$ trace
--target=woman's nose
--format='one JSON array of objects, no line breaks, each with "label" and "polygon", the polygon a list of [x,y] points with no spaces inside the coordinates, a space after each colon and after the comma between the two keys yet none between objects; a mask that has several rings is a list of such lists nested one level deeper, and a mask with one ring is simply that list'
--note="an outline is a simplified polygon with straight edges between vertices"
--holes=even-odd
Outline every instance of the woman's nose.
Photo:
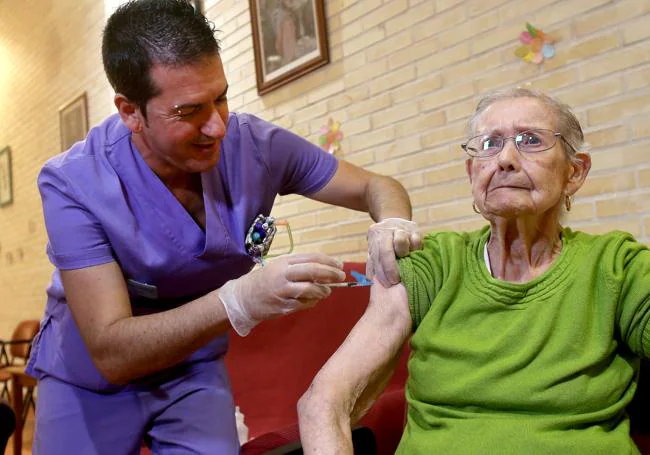
[{"label": "woman's nose", "polygon": [[502,149],[497,156],[498,164],[501,169],[505,171],[509,171],[518,170],[520,166],[520,153],[516,147],[514,140],[509,140],[510,138],[506,139]]}]

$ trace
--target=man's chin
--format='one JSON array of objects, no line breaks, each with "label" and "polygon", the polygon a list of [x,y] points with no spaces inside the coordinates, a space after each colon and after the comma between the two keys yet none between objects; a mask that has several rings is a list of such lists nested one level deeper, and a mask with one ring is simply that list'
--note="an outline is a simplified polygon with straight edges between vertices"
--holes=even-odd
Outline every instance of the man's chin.
[{"label": "man's chin", "polygon": [[218,163],[220,158],[220,154],[218,151],[208,158],[200,159],[196,159],[191,161],[186,164],[187,171],[193,173],[199,173],[206,172],[213,169]]}]

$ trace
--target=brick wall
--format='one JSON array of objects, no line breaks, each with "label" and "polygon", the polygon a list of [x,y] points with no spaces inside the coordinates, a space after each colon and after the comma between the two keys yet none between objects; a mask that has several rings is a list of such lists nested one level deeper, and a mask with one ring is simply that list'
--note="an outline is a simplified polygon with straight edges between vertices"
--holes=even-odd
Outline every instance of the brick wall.
[{"label": "brick wall", "polygon": [[45,304],[45,292],[52,270],[45,253],[46,238],[36,180],[37,175],[44,161],[60,152],[58,109],[85,90],[88,96],[90,124],[98,123],[111,109],[112,95],[102,70],[100,50],[101,30],[105,19],[101,2],[94,0],[36,0],[17,1],[0,1],[0,97],[4,106],[0,111],[0,148],[9,145],[12,150],[14,194],[13,204],[0,210],[0,337],[8,337],[18,320],[29,318],[40,318]]},{"label": "brick wall", "polygon": [[[207,0],[207,14],[221,31],[231,110],[251,112],[315,141],[329,116],[340,121],[346,135],[340,157],[371,170],[397,177],[408,189],[413,201],[415,218],[424,229],[472,229],[484,223],[473,211],[460,148],[466,121],[481,94],[493,89],[526,84],[549,91],[574,107],[593,146],[593,169],[565,222],[593,233],[622,228],[650,243],[650,3],[646,0],[342,0],[325,0],[332,63],[261,98],[256,94],[248,2],[243,0]],[[43,252],[46,240],[35,179],[42,162],[58,152],[58,108],[83,90],[88,92],[91,125],[112,111],[111,91],[102,72],[98,41],[104,19],[103,3],[93,0],[0,1],[0,97],[5,105],[0,116],[0,147],[10,144],[14,155],[15,204],[0,210],[0,335],[8,334],[18,319],[40,316],[51,268]],[[320,250],[347,260],[364,258],[366,215],[327,206],[289,195],[278,199],[273,214],[290,220],[298,252]],[[512,55],[526,20],[559,38],[556,57],[541,66],[525,64]],[[280,250],[288,244],[286,235],[278,235],[276,248]]]}]

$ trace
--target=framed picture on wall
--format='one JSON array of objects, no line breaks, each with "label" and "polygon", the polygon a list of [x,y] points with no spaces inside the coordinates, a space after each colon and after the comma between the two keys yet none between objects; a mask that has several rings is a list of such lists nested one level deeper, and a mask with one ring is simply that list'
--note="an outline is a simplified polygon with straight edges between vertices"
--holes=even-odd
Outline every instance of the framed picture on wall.
[{"label": "framed picture on wall", "polygon": [[12,203],[13,199],[12,165],[11,158],[11,148],[8,146],[0,150],[0,207],[6,206]]},{"label": "framed picture on wall", "polygon": [[59,117],[61,141],[61,151],[67,150],[76,142],[85,139],[88,132],[88,125],[87,102],[86,94],[85,92],[80,95],[64,106],[59,111]]},{"label": "framed picture on wall", "polygon": [[260,95],[267,93],[292,81],[328,63],[329,59],[324,0],[249,0],[256,71],[257,89]]}]

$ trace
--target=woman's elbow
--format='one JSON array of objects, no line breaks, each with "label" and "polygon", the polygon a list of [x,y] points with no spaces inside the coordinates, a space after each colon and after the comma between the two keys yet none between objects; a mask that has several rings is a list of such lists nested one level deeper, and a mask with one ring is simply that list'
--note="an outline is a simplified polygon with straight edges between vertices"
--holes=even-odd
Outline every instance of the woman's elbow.
[{"label": "woman's elbow", "polygon": [[318,396],[318,394],[314,392],[313,387],[314,386],[310,386],[306,392],[302,395],[298,401],[297,405],[297,409],[299,420],[305,419],[310,420],[319,413],[319,407],[318,402],[321,401]]},{"label": "woman's elbow", "polygon": [[337,412],[338,408],[335,394],[329,393],[324,388],[319,387],[312,383],[306,392],[302,395],[297,404],[297,409],[300,421],[310,421],[327,419],[334,415],[338,414]]}]

